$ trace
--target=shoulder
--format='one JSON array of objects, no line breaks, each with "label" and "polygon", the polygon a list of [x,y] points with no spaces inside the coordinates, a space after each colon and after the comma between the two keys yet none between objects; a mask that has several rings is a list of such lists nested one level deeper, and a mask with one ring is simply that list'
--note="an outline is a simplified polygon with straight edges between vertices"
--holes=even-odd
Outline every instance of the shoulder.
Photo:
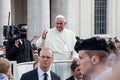
[{"label": "shoulder", "polygon": [[51,75],[51,77],[53,77],[55,79],[60,80],[60,76],[55,73],[56,72],[50,71]]},{"label": "shoulder", "polygon": [[54,28],[52,28],[48,30],[47,37],[50,37],[50,39],[52,35],[53,37],[56,33],[56,29]]},{"label": "shoulder", "polygon": [[65,80],[75,80],[73,76],[70,76],[70,77]]},{"label": "shoulder", "polygon": [[69,29],[65,28],[64,27],[64,31],[70,34],[74,35],[73,31]]},{"label": "shoulder", "polygon": [[52,33],[56,31],[56,28],[52,28],[48,30],[48,33]]},{"label": "shoulder", "polygon": [[82,80],[90,80],[90,77],[86,76],[88,75],[83,75],[83,76]]},{"label": "shoulder", "polygon": [[55,72],[51,71],[50,70],[51,75],[58,76],[59,77]]},{"label": "shoulder", "polygon": [[32,70],[28,72],[24,73],[24,75],[27,74],[31,74],[37,72],[37,69],[33,70]]},{"label": "shoulder", "polygon": [[64,28],[65,32],[66,31],[72,32],[72,30],[67,28]]},{"label": "shoulder", "polygon": [[33,70],[32,70],[23,74],[22,75],[20,80],[23,80],[31,78],[33,75],[37,75],[37,69]]}]

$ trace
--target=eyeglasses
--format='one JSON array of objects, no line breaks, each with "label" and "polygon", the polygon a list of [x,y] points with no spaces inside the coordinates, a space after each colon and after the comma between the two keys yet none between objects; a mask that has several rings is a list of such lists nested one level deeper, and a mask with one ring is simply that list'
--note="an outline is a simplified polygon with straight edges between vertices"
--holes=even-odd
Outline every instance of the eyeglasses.
[{"label": "eyeglasses", "polygon": [[52,59],[52,57],[48,56],[39,56],[43,59]]}]

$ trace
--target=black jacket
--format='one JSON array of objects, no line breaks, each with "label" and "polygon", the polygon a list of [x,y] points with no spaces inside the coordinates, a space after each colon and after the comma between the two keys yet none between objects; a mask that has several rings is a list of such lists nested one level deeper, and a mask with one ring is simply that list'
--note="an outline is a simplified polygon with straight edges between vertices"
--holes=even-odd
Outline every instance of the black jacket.
[{"label": "black jacket", "polygon": [[[90,78],[89,77],[84,75],[82,79],[83,80],[90,80]],[[65,80],[75,80],[73,76],[70,76],[70,77]]]},{"label": "black jacket", "polygon": [[22,44],[20,42],[18,46],[18,48],[16,45],[12,43],[12,45],[9,41],[7,44],[6,49],[6,55],[7,59],[9,59],[11,61],[17,61],[17,63],[25,62],[29,61],[33,61],[33,56],[31,46],[31,44],[29,40],[24,40]]},{"label": "black jacket", "polygon": [[[25,73],[22,75],[20,80],[39,80],[38,76],[37,69],[30,71],[26,73]],[[50,72],[51,76],[51,80],[60,80],[60,77],[55,73],[51,71]]]},{"label": "black jacket", "polygon": [[73,76],[70,77],[65,80],[75,80]]}]

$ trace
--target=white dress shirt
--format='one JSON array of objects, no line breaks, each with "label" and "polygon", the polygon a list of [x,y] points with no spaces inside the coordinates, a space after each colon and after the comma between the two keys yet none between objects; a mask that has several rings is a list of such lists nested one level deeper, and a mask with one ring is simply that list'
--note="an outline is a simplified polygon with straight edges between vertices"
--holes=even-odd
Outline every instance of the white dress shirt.
[{"label": "white dress shirt", "polygon": [[37,71],[38,73],[39,80],[43,80],[44,78],[44,73],[47,73],[48,74],[48,78],[47,76],[48,80],[52,80],[51,79],[50,69],[48,72],[44,72],[38,67]]}]

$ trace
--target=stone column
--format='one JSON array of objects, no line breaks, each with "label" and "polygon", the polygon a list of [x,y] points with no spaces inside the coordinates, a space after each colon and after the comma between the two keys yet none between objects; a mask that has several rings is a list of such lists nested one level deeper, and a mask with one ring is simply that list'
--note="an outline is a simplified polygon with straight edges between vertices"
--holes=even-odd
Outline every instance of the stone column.
[{"label": "stone column", "polygon": [[108,19],[108,23],[107,26],[108,24],[109,33],[110,37],[115,38],[113,37],[118,37],[116,38],[120,39],[120,4],[119,6],[120,2],[119,0],[109,0],[108,3],[108,11],[107,9],[108,13],[107,11],[108,16],[107,19],[108,17],[107,21]]},{"label": "stone column", "polygon": [[94,25],[94,0],[80,0],[80,37],[83,38],[87,38],[92,36],[93,34],[93,30],[92,32]]},{"label": "stone column", "polygon": [[55,17],[58,15],[62,15],[66,17],[66,21],[68,18],[68,0],[51,0],[50,4],[51,2],[50,6],[51,12],[50,10],[51,18],[51,28],[54,27],[55,27]]},{"label": "stone column", "polygon": [[27,10],[28,14],[27,15],[28,18],[27,21],[30,28],[29,29],[29,37],[31,40],[31,36],[32,37],[35,35],[41,36],[40,35],[44,29],[51,27],[50,26],[50,15],[49,4],[49,0],[28,0],[27,7],[28,12]]},{"label": "stone column", "polygon": [[[0,0],[0,45],[2,43],[3,39],[3,25],[8,25],[8,15],[10,11],[11,13],[10,0]],[[11,22],[10,21],[10,23],[11,23]]]},{"label": "stone column", "polygon": [[80,18],[80,0],[68,0],[68,27],[74,32],[76,36],[80,36],[80,26],[81,28],[80,23],[81,25]]},{"label": "stone column", "polygon": [[[119,40],[120,40],[120,7],[119,3],[120,5],[120,0],[118,0],[116,1],[116,5],[117,5],[115,9],[116,9],[116,16],[117,14],[116,19],[117,17],[116,25],[117,23],[116,29],[117,33],[116,34]],[[115,36],[114,35],[114,37],[115,37]]]}]

